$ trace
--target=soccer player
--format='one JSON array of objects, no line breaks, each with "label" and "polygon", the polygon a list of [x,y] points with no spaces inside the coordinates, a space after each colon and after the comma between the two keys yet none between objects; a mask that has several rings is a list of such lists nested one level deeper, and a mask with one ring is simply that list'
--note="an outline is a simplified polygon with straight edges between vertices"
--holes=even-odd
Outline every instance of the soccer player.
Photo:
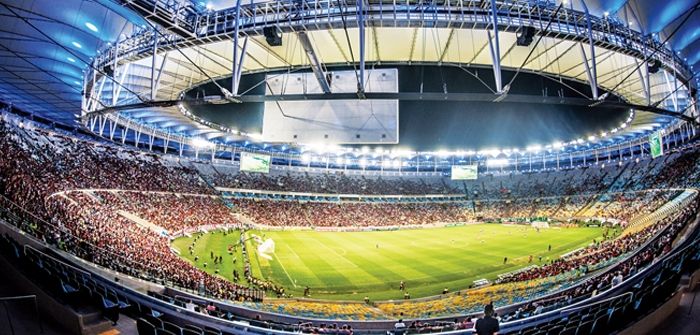
[{"label": "soccer player", "polygon": [[504,258],[503,264],[506,264],[508,259],[509,258],[505,257]]}]

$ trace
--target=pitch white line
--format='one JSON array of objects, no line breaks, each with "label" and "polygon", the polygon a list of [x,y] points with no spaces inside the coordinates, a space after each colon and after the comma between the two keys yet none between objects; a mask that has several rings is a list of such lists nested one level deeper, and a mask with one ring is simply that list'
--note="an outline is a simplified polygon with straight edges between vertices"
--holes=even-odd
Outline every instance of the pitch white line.
[{"label": "pitch white line", "polygon": [[283,264],[284,263],[280,261],[276,254],[273,255],[282,268],[284,272],[294,287],[295,288],[297,288],[297,286],[296,284],[287,271]]}]

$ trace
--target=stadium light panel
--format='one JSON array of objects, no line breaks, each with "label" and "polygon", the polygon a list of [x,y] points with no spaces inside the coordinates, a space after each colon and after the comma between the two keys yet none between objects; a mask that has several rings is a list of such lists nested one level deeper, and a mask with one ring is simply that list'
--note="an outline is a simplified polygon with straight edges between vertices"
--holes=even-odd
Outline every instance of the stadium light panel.
[{"label": "stadium light panel", "polygon": [[504,167],[508,165],[508,159],[503,158],[499,159],[494,159],[496,158],[492,159],[488,159],[485,164],[489,167]]},{"label": "stadium light panel", "polygon": [[70,62],[75,63],[76,61],[75,59],[71,57],[67,57],[67,60]]},{"label": "stadium light panel", "polygon": [[85,25],[87,28],[94,32],[98,32],[99,31],[97,27],[93,24],[90,22],[86,22]]},{"label": "stadium light panel", "polygon": [[526,148],[528,149],[525,149],[529,152],[537,152],[541,150],[542,149],[541,145],[533,145]]},{"label": "stadium light panel", "polygon": [[359,165],[362,167],[366,167],[367,165],[367,160],[364,158],[363,158],[359,160]]},{"label": "stadium light panel", "polygon": [[215,146],[215,144],[208,141],[204,139],[200,138],[193,138],[191,142],[191,145],[196,148],[200,149],[203,148],[207,148]]},{"label": "stadium light panel", "polygon": [[592,135],[590,136],[588,136],[588,141],[591,142],[595,141],[596,139],[596,137]]},{"label": "stadium light panel", "polygon": [[82,48],[82,45],[79,43],[75,41],[73,41],[72,44],[73,45],[77,48]]},{"label": "stadium light panel", "polygon": [[302,163],[306,164],[310,162],[310,155],[308,154],[302,154],[301,159]]},{"label": "stadium light panel", "polygon": [[554,142],[552,145],[553,148],[555,149],[559,149],[563,148],[563,143],[561,142]]}]

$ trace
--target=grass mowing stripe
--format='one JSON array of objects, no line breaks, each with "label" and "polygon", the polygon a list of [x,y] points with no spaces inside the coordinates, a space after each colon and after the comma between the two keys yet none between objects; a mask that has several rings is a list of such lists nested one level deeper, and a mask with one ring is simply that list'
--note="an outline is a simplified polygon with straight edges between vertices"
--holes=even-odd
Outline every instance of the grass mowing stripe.
[{"label": "grass mowing stripe", "polygon": [[[383,245],[376,249],[376,245],[368,248],[352,248],[354,257],[358,258],[358,262],[361,262],[366,265],[372,265],[367,269],[380,273],[385,282],[389,279],[395,281],[399,281],[407,276],[430,276],[430,273],[423,271],[416,266],[415,259],[411,260],[406,258],[414,258],[405,254],[399,255],[390,251],[399,247],[394,244],[383,243]],[[350,235],[344,238],[345,241],[362,243],[361,237]],[[427,267],[426,263],[420,263],[419,265]],[[441,271],[441,269],[434,268],[433,271]]]},{"label": "grass mowing stripe", "polygon": [[275,259],[277,259],[278,262],[280,266],[289,280],[289,284],[290,284],[295,288],[297,288],[297,286],[294,280],[293,280],[284,266],[285,265],[281,262],[279,260],[276,255],[273,255]]},{"label": "grass mowing stripe", "polygon": [[[308,249],[309,253],[316,254],[317,257],[302,258],[302,261],[306,264],[307,268],[312,269],[319,274],[319,279],[325,286],[330,288],[335,286],[348,287],[354,287],[351,281],[347,278],[345,276],[342,269],[326,260],[326,257],[321,257],[316,253]],[[302,245],[300,240],[296,235],[292,234],[291,237],[296,242],[295,245]]]}]

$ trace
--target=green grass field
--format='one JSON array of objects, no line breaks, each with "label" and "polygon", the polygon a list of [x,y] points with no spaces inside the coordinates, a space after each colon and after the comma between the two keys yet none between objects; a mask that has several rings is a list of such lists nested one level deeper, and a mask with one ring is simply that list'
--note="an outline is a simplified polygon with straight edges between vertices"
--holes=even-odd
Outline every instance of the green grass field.
[{"label": "green grass field", "polygon": [[[295,296],[301,296],[305,286],[311,287],[311,298],[341,300],[360,300],[367,296],[374,300],[401,299],[404,294],[398,288],[400,280],[405,281],[412,298],[441,294],[445,286],[452,291],[466,288],[475,280],[483,278],[491,280],[501,274],[527,266],[530,254],[534,256],[534,264],[538,264],[538,257],[542,256],[544,261],[588,244],[595,238],[601,238],[602,228],[541,229],[538,234],[535,229],[521,226],[507,226],[496,224],[480,224],[464,226],[430,229],[369,232],[264,231],[251,231],[246,233],[248,238],[254,234],[275,241],[275,250],[271,260],[257,254],[257,243],[252,238],[247,241],[253,275],[271,280],[281,285]],[[219,273],[230,280],[233,267],[230,256],[226,252],[227,245],[238,241],[238,235],[215,232],[202,236],[196,245],[194,255],[200,255],[199,267],[204,259],[209,259],[211,250],[226,257]],[[186,252],[193,238],[180,238],[173,243],[187,260],[195,257]],[[508,257],[508,264],[503,264],[504,257]],[[236,265],[242,273],[240,260]],[[546,250],[551,243],[552,251]],[[213,273],[210,265],[206,270]]]},{"label": "green grass field", "polygon": [[[244,265],[241,248],[237,247],[235,253],[229,255],[227,249],[229,245],[235,245],[239,243],[240,235],[240,231],[232,231],[225,235],[222,231],[213,231],[215,232],[193,234],[192,237],[182,237],[174,240],[172,246],[180,252],[180,256],[194,264],[208,273],[212,274],[216,274],[216,270],[219,270],[219,275],[229,280],[233,281],[233,270],[236,269],[240,274],[240,283],[247,284],[243,274],[243,269]],[[211,257],[211,252],[223,258],[221,264],[213,264]],[[189,253],[188,248],[196,237],[202,235],[196,243],[192,254]],[[195,256],[199,256],[199,260],[195,263]],[[234,265],[233,261],[234,256],[237,260]],[[206,261],[207,267],[202,266]]]}]

